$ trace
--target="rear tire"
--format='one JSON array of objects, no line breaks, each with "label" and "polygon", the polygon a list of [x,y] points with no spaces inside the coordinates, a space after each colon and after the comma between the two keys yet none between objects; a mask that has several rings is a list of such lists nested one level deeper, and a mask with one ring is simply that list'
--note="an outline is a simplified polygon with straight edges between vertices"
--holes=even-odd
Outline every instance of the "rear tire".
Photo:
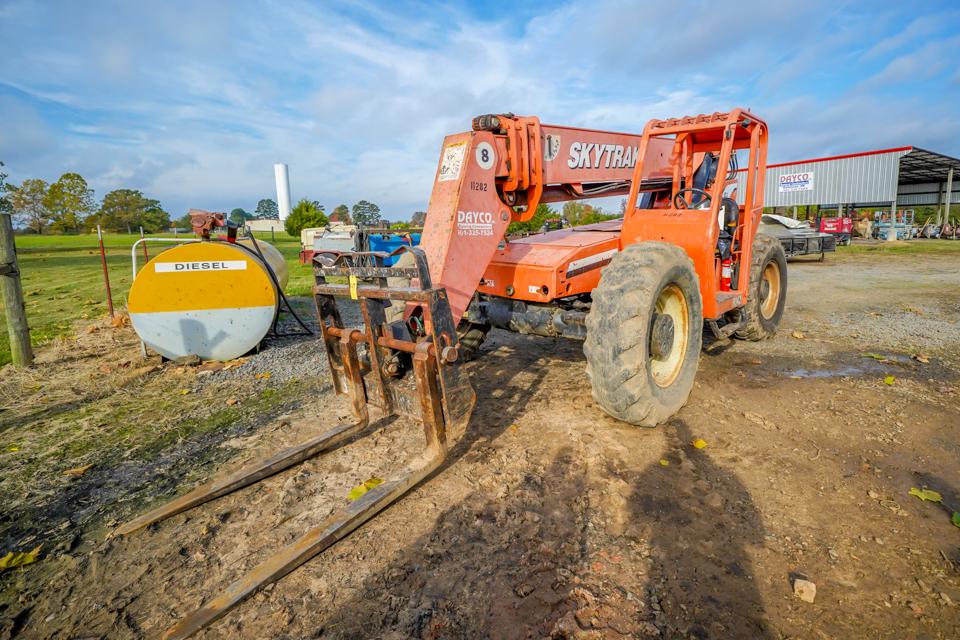
[{"label": "rear tire", "polygon": [[739,339],[758,341],[772,337],[776,333],[784,311],[787,289],[787,268],[785,254],[781,244],[776,238],[763,234],[757,234],[754,239],[748,295],[748,303],[744,306],[749,318],[747,324],[733,335]]},{"label": "rear tire", "polygon": [[603,410],[615,418],[636,425],[652,427],[669,419],[685,404],[693,387],[702,341],[703,316],[698,277],[691,260],[679,246],[663,242],[642,242],[625,247],[604,270],[593,295],[592,308],[586,319],[587,334],[584,346],[593,398]]}]

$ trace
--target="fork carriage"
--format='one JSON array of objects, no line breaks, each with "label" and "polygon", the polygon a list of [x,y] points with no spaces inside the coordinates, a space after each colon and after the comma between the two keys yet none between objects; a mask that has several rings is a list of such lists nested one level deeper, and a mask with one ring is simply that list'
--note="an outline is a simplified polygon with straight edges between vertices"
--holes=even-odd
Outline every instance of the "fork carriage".
[{"label": "fork carriage", "polygon": [[[362,388],[362,394],[353,394],[354,407],[361,402],[376,406],[387,415],[398,414],[422,421],[427,429],[435,429],[442,436],[448,425],[459,427],[460,434],[476,402],[475,393],[458,366],[459,344],[445,289],[433,287],[424,252],[420,248],[404,246],[389,254],[369,252],[316,254],[314,258],[314,298],[336,392],[343,395]],[[344,327],[336,301],[336,297],[348,297],[358,302],[365,330]],[[412,256],[413,266],[381,266],[383,260],[406,252]],[[388,321],[386,310],[395,302],[403,303],[405,319]],[[357,345],[365,346],[365,357],[358,359],[359,367],[353,368],[352,362]],[[410,286],[390,286],[389,280],[407,281]],[[332,277],[348,279],[345,284],[327,282]]]}]

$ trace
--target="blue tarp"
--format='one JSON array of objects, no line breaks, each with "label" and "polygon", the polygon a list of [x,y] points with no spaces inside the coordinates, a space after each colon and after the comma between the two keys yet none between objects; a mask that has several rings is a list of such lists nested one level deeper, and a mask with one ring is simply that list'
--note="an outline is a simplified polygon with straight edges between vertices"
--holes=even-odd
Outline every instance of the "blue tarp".
[{"label": "blue tarp", "polygon": [[[368,245],[370,251],[390,253],[403,245],[408,245],[412,242],[414,246],[419,244],[421,239],[421,233],[414,233],[412,234],[370,234],[367,238]],[[384,261],[385,266],[393,266],[395,262],[399,259],[399,256],[395,256]]]}]

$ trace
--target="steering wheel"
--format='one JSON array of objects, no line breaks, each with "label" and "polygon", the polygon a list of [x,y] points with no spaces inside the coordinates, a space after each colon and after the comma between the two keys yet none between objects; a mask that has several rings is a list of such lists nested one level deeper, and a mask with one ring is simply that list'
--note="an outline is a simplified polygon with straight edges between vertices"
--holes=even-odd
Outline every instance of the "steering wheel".
[{"label": "steering wheel", "polygon": [[[710,208],[712,198],[709,193],[702,189],[696,188],[686,188],[678,191],[674,196],[673,201],[676,209]],[[699,195],[701,199],[698,206],[694,206],[691,202],[692,198],[688,199],[683,195],[689,193],[690,196]],[[706,203],[706,207],[702,206]]]}]

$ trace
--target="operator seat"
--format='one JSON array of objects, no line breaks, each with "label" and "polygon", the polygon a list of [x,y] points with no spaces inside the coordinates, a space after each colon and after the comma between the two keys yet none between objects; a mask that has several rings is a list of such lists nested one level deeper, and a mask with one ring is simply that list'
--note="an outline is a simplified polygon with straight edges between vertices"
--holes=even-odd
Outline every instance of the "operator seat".
[{"label": "operator seat", "polygon": [[[717,156],[711,152],[707,152],[698,168],[695,172],[692,181],[692,187],[698,189],[706,191],[715,178],[719,161]],[[703,196],[695,192],[691,196],[691,204],[695,207],[699,205],[703,199]]]}]

